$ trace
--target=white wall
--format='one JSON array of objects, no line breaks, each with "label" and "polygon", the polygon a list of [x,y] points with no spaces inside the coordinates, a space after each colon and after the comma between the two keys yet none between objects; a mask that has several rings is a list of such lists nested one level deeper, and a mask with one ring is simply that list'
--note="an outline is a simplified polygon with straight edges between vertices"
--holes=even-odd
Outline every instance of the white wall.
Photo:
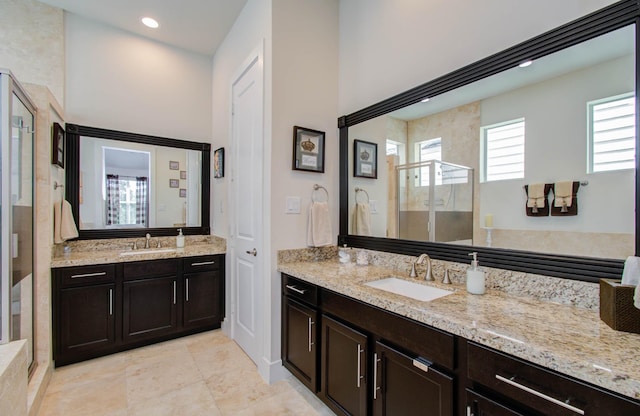
[{"label": "white wall", "polygon": [[457,0],[424,1],[410,0],[346,0],[340,2],[340,80],[339,110],[341,114],[347,114],[440,76],[511,46],[612,3],[615,0],[489,0],[479,1]]},{"label": "white wall", "polygon": [[66,110],[67,122],[125,131],[204,142],[209,142],[211,138],[211,63],[210,58],[146,39],[101,23],[65,12],[66,79]]}]

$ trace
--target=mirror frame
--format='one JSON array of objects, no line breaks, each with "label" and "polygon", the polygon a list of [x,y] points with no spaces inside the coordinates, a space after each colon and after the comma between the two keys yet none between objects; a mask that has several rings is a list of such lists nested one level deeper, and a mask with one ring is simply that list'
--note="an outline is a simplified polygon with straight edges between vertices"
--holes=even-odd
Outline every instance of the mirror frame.
[{"label": "mirror frame", "polygon": [[[597,283],[600,278],[621,278],[625,260],[549,254],[529,251],[406,240],[352,235],[348,234],[349,209],[348,205],[349,189],[349,127],[419,102],[422,98],[436,96],[514,67],[526,60],[534,60],[631,24],[635,24],[636,42],[635,73],[636,109],[640,108],[638,97],[638,70],[640,63],[639,45],[640,6],[636,0],[623,0],[618,2],[521,43],[382,101],[350,114],[338,118],[340,149],[340,204],[338,245],[348,244],[348,246],[415,256],[425,252],[435,259],[461,263],[470,263],[469,251],[477,251],[482,265],[495,268]],[[635,252],[637,256],[640,245],[640,216],[638,211],[640,207],[639,162],[638,154],[640,145],[640,111],[636,111],[636,119]]]},{"label": "mirror frame", "polygon": [[[210,171],[211,145],[207,143],[194,142],[176,139],[111,130],[66,123],[66,161],[67,165],[65,175],[66,198],[71,205],[74,217],[79,233],[78,239],[96,239],[144,237],[147,232],[154,236],[172,236],[177,235],[177,229],[182,228],[184,235],[210,235]],[[101,229],[81,230],[79,226],[79,202],[80,140],[82,136],[153,145],[177,148],[188,150],[197,150],[202,152],[202,164],[201,179],[202,183],[201,198],[201,225],[197,227],[167,227],[123,229]]]}]

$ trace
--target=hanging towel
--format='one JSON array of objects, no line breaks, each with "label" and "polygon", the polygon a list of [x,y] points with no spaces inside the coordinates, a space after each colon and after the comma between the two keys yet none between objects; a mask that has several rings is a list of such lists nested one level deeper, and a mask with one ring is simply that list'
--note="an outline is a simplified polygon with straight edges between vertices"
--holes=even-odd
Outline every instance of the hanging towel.
[{"label": "hanging towel", "polygon": [[66,240],[78,237],[78,231],[76,227],[71,207],[68,201],[63,200],[59,203],[54,203],[54,243],[59,244],[65,242]]},{"label": "hanging towel", "polygon": [[556,182],[554,187],[554,191],[555,199],[554,206],[559,208],[563,206],[563,202],[567,207],[571,207],[572,203],[573,185],[573,181],[564,181],[560,182]]},{"label": "hanging towel", "polygon": [[313,201],[309,207],[308,223],[307,244],[310,247],[319,247],[333,245],[332,241],[331,220],[329,210],[328,202],[319,202]]},{"label": "hanging towel", "polygon": [[545,205],[545,183],[536,183],[528,185],[528,194],[527,207],[531,208],[535,207],[541,210]]},{"label": "hanging towel", "polygon": [[368,203],[364,203],[356,202],[353,213],[352,224],[353,234],[358,235],[367,236],[371,236],[371,215],[369,205]]}]

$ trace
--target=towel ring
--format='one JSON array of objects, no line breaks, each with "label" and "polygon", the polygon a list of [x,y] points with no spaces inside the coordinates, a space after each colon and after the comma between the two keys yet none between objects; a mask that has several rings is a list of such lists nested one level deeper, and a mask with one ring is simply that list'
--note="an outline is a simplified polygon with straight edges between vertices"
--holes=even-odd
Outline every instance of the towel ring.
[{"label": "towel ring", "polygon": [[365,202],[370,203],[370,200],[368,192],[365,189],[357,187],[355,189],[355,198],[357,203],[357,200],[358,192],[363,192],[366,194],[367,200],[367,201]]},{"label": "towel ring", "polygon": [[312,193],[311,198],[313,202],[321,202],[313,197],[316,195],[316,191],[320,190],[320,189],[324,190],[324,191],[326,195],[326,202],[328,202],[329,196],[328,192],[326,188],[320,185],[316,184],[314,184]]}]

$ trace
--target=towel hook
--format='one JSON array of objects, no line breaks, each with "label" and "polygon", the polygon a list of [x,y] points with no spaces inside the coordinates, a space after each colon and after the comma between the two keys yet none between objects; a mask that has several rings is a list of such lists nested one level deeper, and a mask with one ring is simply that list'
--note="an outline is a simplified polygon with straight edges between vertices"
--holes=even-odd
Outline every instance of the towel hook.
[{"label": "towel hook", "polygon": [[368,193],[365,189],[357,187],[355,189],[356,199],[356,203],[357,201],[358,192],[362,192],[366,194],[367,199],[367,203],[370,203],[370,198]]},{"label": "towel hook", "polygon": [[312,193],[311,198],[313,202],[320,202],[315,199],[314,198],[315,192],[321,189],[324,190],[324,191],[326,195],[326,200],[328,203],[329,196],[328,192],[326,188],[318,184],[314,184]]},{"label": "towel hook", "polygon": [[56,190],[59,188],[63,188],[65,186],[61,184],[56,183],[58,182],[54,180],[53,189]]}]

